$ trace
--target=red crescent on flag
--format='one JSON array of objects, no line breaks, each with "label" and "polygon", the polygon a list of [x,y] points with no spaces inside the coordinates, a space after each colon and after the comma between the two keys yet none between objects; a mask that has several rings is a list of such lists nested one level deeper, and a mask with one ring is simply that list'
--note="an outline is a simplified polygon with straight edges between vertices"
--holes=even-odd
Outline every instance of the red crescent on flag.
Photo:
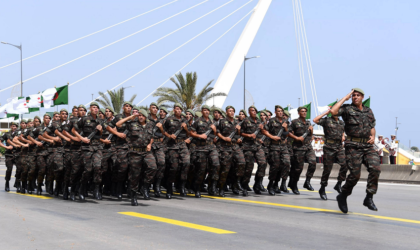
[{"label": "red crescent on flag", "polygon": [[55,101],[58,97],[58,93],[56,92],[52,100]]}]

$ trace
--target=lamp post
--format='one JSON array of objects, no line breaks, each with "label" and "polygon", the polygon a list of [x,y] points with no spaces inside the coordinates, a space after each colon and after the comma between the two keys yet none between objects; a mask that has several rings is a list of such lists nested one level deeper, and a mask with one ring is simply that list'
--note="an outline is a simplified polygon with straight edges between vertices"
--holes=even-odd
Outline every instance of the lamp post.
[{"label": "lamp post", "polygon": [[[18,45],[11,44],[3,41],[0,43],[10,45],[15,47],[19,49],[20,51],[20,55],[21,61],[20,59],[21,69],[21,93],[20,97],[23,97],[23,73],[22,56],[22,44]],[[21,120],[23,117],[23,113],[21,116]]]},{"label": "lamp post", "polygon": [[246,73],[245,62],[250,59],[257,58],[261,57],[259,56],[255,56],[247,58],[245,55],[244,58],[244,110],[246,110],[245,103],[245,78],[246,74],[245,73]]}]

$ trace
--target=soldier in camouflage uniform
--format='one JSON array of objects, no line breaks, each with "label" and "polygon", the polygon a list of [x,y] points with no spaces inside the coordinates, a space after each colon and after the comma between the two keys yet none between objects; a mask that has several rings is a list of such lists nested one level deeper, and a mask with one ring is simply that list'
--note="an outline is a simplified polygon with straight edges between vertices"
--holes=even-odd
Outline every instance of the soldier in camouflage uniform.
[{"label": "soldier in camouflage uniform", "polygon": [[23,143],[20,140],[21,135],[23,134],[25,130],[27,125],[27,121],[23,118],[20,123],[20,128],[16,130],[15,136],[13,138],[13,142],[16,144],[20,145],[21,147],[16,150],[16,162],[15,185],[13,185],[17,188],[16,192],[20,193],[21,192],[21,188],[23,188],[21,184],[21,178],[23,169],[26,164],[26,158],[28,151],[29,144]]},{"label": "soldier in camouflage uniform", "polygon": [[[317,124],[323,127],[324,132],[325,136],[325,143],[323,148],[324,156],[324,168],[321,180],[321,187],[319,191],[320,197],[324,200],[328,200],[325,192],[325,188],[328,184],[328,181],[334,162],[337,162],[340,166],[340,173],[338,177],[339,181],[336,186],[336,188],[338,184],[341,190],[341,183],[340,178],[345,179],[347,168],[345,161],[345,153],[342,142],[344,141],[344,122],[340,120],[337,116],[322,118],[324,116],[330,114],[330,109],[322,114],[316,117],[313,121]],[[341,176],[344,174],[344,177]]]},{"label": "soldier in camouflage uniform", "polygon": [[[219,196],[223,197],[225,196],[223,188],[227,178],[233,162],[237,162],[236,163],[237,168],[242,169],[245,167],[245,158],[242,149],[238,145],[241,141],[238,135],[240,134],[240,126],[238,121],[234,119],[235,108],[232,106],[227,106],[226,109],[227,118],[220,121],[217,127],[217,135],[220,139],[219,140],[218,146],[220,153],[220,166],[221,171],[219,181]],[[241,177],[236,177],[233,184],[236,194],[239,190],[243,190],[243,195],[247,197],[247,191],[241,188]],[[232,133],[234,135],[231,137]]]},{"label": "soldier in camouflage uniform", "polygon": [[21,184],[21,193],[25,194],[25,189],[27,190],[30,195],[34,190],[31,182],[28,182],[28,176],[29,170],[32,166],[36,165],[36,154],[35,143],[31,141],[28,137],[31,132],[33,129],[33,120],[28,118],[27,123],[27,127],[23,131],[19,137],[20,141],[29,145],[26,156],[23,160],[22,163]]},{"label": "soldier in camouflage uniform", "polygon": [[[291,164],[293,164],[293,155],[292,142],[292,138],[288,136],[286,139],[286,144],[288,151],[290,160],[290,164],[285,166],[286,167],[282,168],[281,172],[279,172],[275,182],[274,187],[276,193],[280,193],[282,192],[289,193],[289,191],[287,188],[286,183],[287,179],[289,176],[290,172]],[[289,129],[290,125],[289,118],[290,116],[289,112],[285,109],[284,112],[283,118]],[[280,187],[278,187],[280,180],[281,178],[281,182]]]},{"label": "soldier in camouflage uniform", "polygon": [[[28,133],[27,138],[34,144],[30,146],[30,157],[34,157],[31,160],[32,164],[27,167],[29,168],[28,175],[28,193],[32,194],[34,190],[35,186],[35,180],[36,175],[39,170],[39,168],[37,162],[38,152],[39,150],[43,145],[38,138],[39,132],[41,129],[41,119],[37,116],[35,116],[33,120],[33,129]],[[34,135],[35,133],[36,131],[36,136]]]},{"label": "soldier in camouflage uniform", "polygon": [[275,112],[276,116],[270,119],[262,131],[262,133],[268,137],[271,140],[268,161],[270,165],[268,191],[270,195],[275,195],[275,189],[274,187],[277,176],[286,168],[290,165],[290,158],[288,150],[286,143],[287,143],[288,126],[286,120],[283,119],[283,108],[279,105],[275,105]]},{"label": "soldier in camouflage uniform", "polygon": [[[269,151],[271,140],[268,139],[267,136],[262,133],[262,130],[257,136],[256,142],[257,141],[261,146],[261,147],[265,154],[265,156],[268,162],[269,155]],[[260,116],[261,122],[264,126],[268,123],[269,117],[269,111],[265,110],[261,110],[263,111],[260,111]],[[261,192],[265,192],[268,190],[262,185],[260,186],[260,190]],[[260,181],[263,182],[263,180]]]},{"label": "soldier in camouflage uniform", "polygon": [[241,136],[244,137],[243,142],[242,148],[244,153],[245,161],[246,161],[244,178],[242,181],[242,187],[248,190],[251,176],[255,160],[258,165],[258,169],[255,177],[255,181],[253,189],[256,194],[261,194],[261,191],[263,188],[262,182],[265,175],[267,164],[265,154],[261,146],[256,140],[258,134],[263,127],[261,120],[257,118],[257,109],[253,106],[249,106],[248,111],[251,117],[246,117],[244,121],[241,126]]},{"label": "soldier in camouflage uniform", "polygon": [[308,163],[308,169],[306,175],[306,179],[303,187],[309,190],[313,191],[310,181],[316,169],[316,159],[314,151],[311,144],[311,140],[313,132],[313,128],[308,120],[306,122],[307,109],[304,107],[298,107],[299,118],[292,120],[290,127],[290,131],[289,135],[294,139],[293,144],[294,163],[291,170],[290,177],[289,185],[295,194],[300,194],[297,186],[305,161],[309,162]]},{"label": "soldier in camouflage uniform", "polygon": [[[187,147],[185,142],[187,135],[188,131],[187,122],[188,122],[185,118],[181,117],[182,107],[179,103],[176,103],[173,110],[175,114],[167,118],[164,124],[164,135],[169,138],[167,145],[168,153],[167,151],[168,159],[166,181],[166,187],[167,191],[166,198],[171,199],[173,192],[173,183],[175,182],[177,173],[180,171],[181,173],[181,195],[184,196],[186,195],[185,186],[187,179],[187,175],[189,171],[190,163],[190,154]],[[175,134],[178,133],[178,136]]]},{"label": "soldier in camouflage uniform", "polygon": [[8,192],[10,191],[10,181],[14,164],[17,165],[14,153],[15,153],[16,149],[19,146],[17,144],[13,143],[13,138],[15,133],[17,129],[17,124],[13,122],[10,125],[10,131],[3,134],[1,138],[3,139],[1,140],[6,142],[7,149],[5,153],[5,163],[7,170],[6,168],[5,181],[5,191]]},{"label": "soldier in camouflage uniform", "polygon": [[187,145],[190,155],[190,162],[191,162],[188,174],[187,175],[187,181],[186,188],[188,191],[188,193],[192,194],[194,193],[193,189],[194,175],[195,175],[194,170],[195,153],[196,143],[196,139],[195,139],[190,135],[191,127],[194,122],[194,117],[196,116],[196,112],[189,108],[186,112],[186,119],[188,120],[187,127],[189,132],[188,135],[189,137],[184,141]]},{"label": "soldier in camouflage uniform", "polygon": [[157,172],[155,176],[154,187],[154,193],[155,197],[160,197],[160,192],[161,192],[160,188],[164,170],[166,165],[165,160],[165,149],[163,143],[163,124],[166,120],[156,116],[157,115],[159,108],[156,103],[152,102],[149,107],[150,115],[148,116],[148,120],[153,126],[152,135],[153,133],[153,138],[152,151],[156,159],[157,168]]},{"label": "soldier in camouflage uniform", "polygon": [[147,121],[147,112],[141,108],[138,113],[130,116],[118,121],[116,125],[117,127],[121,127],[125,122],[129,132],[128,137],[130,141],[129,162],[129,175],[131,194],[131,206],[138,206],[137,199],[137,192],[141,174],[143,172],[145,173],[143,181],[142,192],[145,200],[150,199],[149,194],[149,187],[155,176],[157,169],[156,160],[153,154],[152,149],[153,140],[152,131],[155,124]]},{"label": "soldier in camouflage uniform", "polygon": [[[369,174],[367,180],[366,197],[364,200],[363,205],[374,211],[378,211],[373,201],[373,195],[377,192],[379,176],[381,171],[379,155],[374,148],[376,129],[375,131],[376,119],[371,109],[363,105],[364,91],[358,88],[355,88],[332,108],[331,113],[334,116],[341,116],[345,124],[345,132],[347,136],[345,143],[345,149],[347,166],[350,172],[342,189],[342,193],[337,196],[337,200],[340,210],[344,213],[348,213],[347,198],[351,194],[354,187],[360,178],[361,166],[363,162],[368,169]],[[345,104],[343,103],[352,97],[352,104]]]},{"label": "soldier in camouflage uniform", "polygon": [[[100,186],[102,182],[102,168],[101,170],[102,162],[102,144],[100,140],[103,129],[102,125],[101,125],[104,121],[98,117],[99,107],[98,103],[94,102],[90,102],[90,115],[83,117],[73,126],[72,132],[74,133],[76,129],[80,129],[85,137],[80,136],[80,134],[76,134],[82,142],[82,148],[81,146],[83,157],[84,169],[81,180],[81,184],[79,189],[79,196],[82,201],[86,198],[80,195],[85,193],[88,182],[93,174],[93,182],[95,185],[94,194],[94,198],[100,200],[102,199],[102,195]],[[87,138],[91,136],[91,139]]]},{"label": "soldier in camouflage uniform", "polygon": [[44,179],[45,174],[46,176],[47,166],[47,160],[49,155],[49,151],[48,149],[54,142],[54,141],[44,137],[43,135],[52,122],[51,120],[51,116],[47,113],[43,116],[43,123],[40,128],[32,131],[33,137],[41,140],[44,141],[43,145],[37,149],[37,164],[38,168],[37,183],[37,195],[41,195],[42,193],[42,187]]},{"label": "soldier in camouflage uniform", "polygon": [[196,147],[195,178],[195,195],[197,198],[201,198],[200,188],[202,184],[207,170],[208,162],[210,163],[209,171],[210,173],[211,185],[208,190],[209,195],[214,195],[217,189],[216,185],[219,178],[218,173],[218,169],[220,169],[220,165],[218,152],[213,142],[213,137],[205,134],[210,132],[211,134],[215,135],[217,131],[215,126],[209,117],[210,109],[206,104],[201,107],[201,111],[203,116],[199,118],[192,124],[191,129],[190,135],[197,139]]}]

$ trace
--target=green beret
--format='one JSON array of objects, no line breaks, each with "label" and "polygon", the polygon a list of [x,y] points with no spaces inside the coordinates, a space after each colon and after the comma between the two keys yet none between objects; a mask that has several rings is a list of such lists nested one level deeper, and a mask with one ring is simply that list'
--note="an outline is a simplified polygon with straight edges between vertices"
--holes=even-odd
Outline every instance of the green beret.
[{"label": "green beret", "polygon": [[10,126],[14,126],[12,125],[17,126],[19,125],[15,122],[11,122],[10,125]]},{"label": "green beret", "polygon": [[202,107],[201,105],[201,110],[206,109],[210,111],[211,110],[209,106],[207,105],[203,105]]},{"label": "green beret", "polygon": [[156,106],[157,109],[159,109],[159,106],[154,102],[152,102],[149,107],[154,106]]},{"label": "green beret", "polygon": [[258,112],[257,108],[253,105],[252,105],[248,108],[248,112],[251,108],[254,108],[257,113],[258,113]]},{"label": "green beret", "polygon": [[270,110],[264,110],[268,113],[270,113],[270,115],[274,115],[273,114]]},{"label": "green beret", "polygon": [[188,112],[192,114],[192,116],[195,116],[195,112],[191,109],[189,109],[185,112]]},{"label": "green beret", "polygon": [[51,117],[49,113],[45,113],[44,116],[45,117],[46,116],[50,117],[51,120]]},{"label": "green beret", "polygon": [[266,110],[263,110],[259,112],[261,113],[259,114],[264,113],[268,118],[268,114]]},{"label": "green beret", "polygon": [[187,117],[185,116],[187,115],[183,112],[182,111],[181,116]]},{"label": "green beret", "polygon": [[182,110],[183,110],[183,108],[181,104],[179,103],[175,103],[173,108],[178,107]]},{"label": "green beret", "polygon": [[195,116],[200,117],[202,117],[202,113],[200,111],[196,111],[195,114]]},{"label": "green beret", "polygon": [[282,109],[283,110],[284,110],[282,106],[278,105],[275,105],[275,110],[278,108]]},{"label": "green beret", "polygon": [[232,110],[236,111],[234,107],[229,105],[229,106],[226,107],[225,110],[228,111],[228,109],[234,109]]},{"label": "green beret", "polygon": [[72,110],[73,109],[78,109],[78,107],[77,106],[73,106]]},{"label": "green beret", "polygon": [[67,110],[63,108],[63,109],[60,110],[60,113],[64,111],[68,114],[68,111]]},{"label": "green beret", "polygon": [[131,109],[134,110],[140,111],[140,108],[136,106],[135,106]]},{"label": "green beret", "polygon": [[355,90],[353,91],[358,92],[362,94],[363,96],[365,94],[363,90],[359,88],[354,88],[351,90]]},{"label": "green beret", "polygon": [[303,106],[302,106],[298,108],[298,112],[300,112],[300,110],[305,109],[307,112],[307,108]]},{"label": "green beret", "polygon": [[36,116],[32,119],[36,120],[34,119],[38,119],[40,122],[41,120],[39,116]]},{"label": "green beret", "polygon": [[33,122],[33,119],[28,119],[27,122],[30,123],[28,122]]},{"label": "green beret", "polygon": [[147,111],[143,109],[139,109],[139,113],[141,114],[147,118],[148,116]]},{"label": "green beret", "polygon": [[213,112],[216,111],[220,113],[221,114],[222,114],[222,110],[219,108],[215,107],[213,110]]},{"label": "green beret", "polygon": [[167,109],[164,107],[160,107],[160,110],[163,110],[167,115],[169,113]]},{"label": "green beret", "polygon": [[109,106],[108,106],[104,109],[107,109],[111,111],[112,113],[116,113],[115,112],[113,108]]},{"label": "green beret", "polygon": [[286,110],[284,110],[284,114],[289,117],[290,117],[290,113]]},{"label": "green beret", "polygon": [[60,114],[59,112],[55,111],[53,114],[53,115]]},{"label": "green beret", "polygon": [[95,106],[97,106],[99,109],[99,104],[96,102],[91,102],[90,105],[90,107]]},{"label": "green beret", "polygon": [[100,108],[100,112],[103,114],[105,114],[105,109],[104,108]]},{"label": "green beret", "polygon": [[246,118],[248,116],[246,111],[243,109],[241,109],[240,112],[243,112],[245,115]]},{"label": "green beret", "polygon": [[81,104],[81,105],[78,106],[78,108],[82,108],[86,111],[87,110],[85,106]]},{"label": "green beret", "polygon": [[132,102],[128,101],[126,101],[125,103],[124,101],[123,107],[127,104],[131,106],[133,109],[133,105]]},{"label": "green beret", "polygon": [[221,111],[221,116],[224,118],[226,118],[226,113],[222,112]]},{"label": "green beret", "polygon": [[25,123],[26,125],[27,121],[28,120],[23,119],[19,122],[21,123]]}]

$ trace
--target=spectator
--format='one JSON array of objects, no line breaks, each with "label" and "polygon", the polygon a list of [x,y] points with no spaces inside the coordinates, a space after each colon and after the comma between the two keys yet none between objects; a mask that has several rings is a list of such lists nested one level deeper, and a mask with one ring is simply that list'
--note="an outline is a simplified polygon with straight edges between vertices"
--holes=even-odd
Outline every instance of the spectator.
[{"label": "spectator", "polygon": [[383,137],[382,135],[378,135],[378,137],[377,141],[375,141],[376,146],[378,147],[378,151],[377,151],[380,157],[380,163],[383,164],[383,154],[384,156],[383,150],[384,146],[382,142],[383,141]]},{"label": "spectator", "polygon": [[396,164],[396,159],[398,152],[398,142],[395,135],[391,135],[391,140],[389,152],[390,156],[389,155],[390,160],[390,164]]}]

